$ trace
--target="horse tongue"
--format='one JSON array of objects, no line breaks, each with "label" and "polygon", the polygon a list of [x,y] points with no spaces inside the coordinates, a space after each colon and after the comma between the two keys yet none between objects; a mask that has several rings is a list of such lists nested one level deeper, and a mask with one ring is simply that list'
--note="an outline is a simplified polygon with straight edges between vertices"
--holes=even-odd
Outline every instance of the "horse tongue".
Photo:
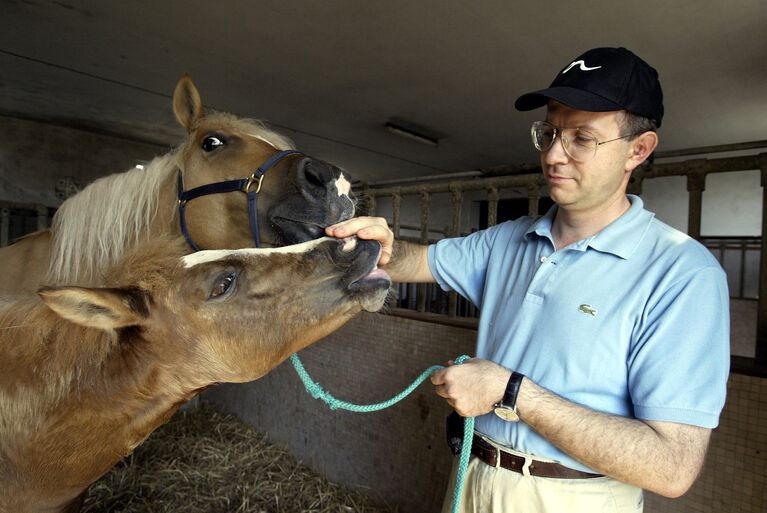
[{"label": "horse tongue", "polygon": [[371,280],[378,279],[391,280],[391,279],[387,272],[382,269],[376,267],[362,279],[364,280]]}]

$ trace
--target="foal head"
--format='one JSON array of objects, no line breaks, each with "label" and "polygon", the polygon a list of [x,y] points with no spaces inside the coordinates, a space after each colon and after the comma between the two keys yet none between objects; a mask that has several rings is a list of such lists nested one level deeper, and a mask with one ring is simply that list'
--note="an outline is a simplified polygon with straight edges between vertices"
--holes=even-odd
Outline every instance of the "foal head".
[{"label": "foal head", "polygon": [[383,306],[390,284],[388,275],[375,267],[381,247],[377,242],[324,238],[284,248],[202,251],[184,256],[187,251],[183,241],[162,241],[129,254],[107,279],[113,288],[58,287],[43,288],[40,293],[45,303],[60,316],[81,325],[117,334],[123,348],[133,348],[144,355],[149,354],[161,364],[176,366],[179,376],[189,380],[182,386],[189,391],[217,382],[243,382],[259,378],[292,354],[334,331],[362,310],[375,311]]}]

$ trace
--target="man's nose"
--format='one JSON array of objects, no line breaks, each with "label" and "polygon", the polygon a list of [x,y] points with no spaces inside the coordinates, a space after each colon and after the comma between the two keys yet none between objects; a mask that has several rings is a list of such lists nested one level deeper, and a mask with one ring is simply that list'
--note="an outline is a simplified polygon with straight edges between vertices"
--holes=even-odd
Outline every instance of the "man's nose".
[{"label": "man's nose", "polygon": [[552,145],[548,150],[542,153],[542,160],[545,165],[550,166],[567,163],[570,159],[567,153],[565,152],[561,136],[557,136]]}]

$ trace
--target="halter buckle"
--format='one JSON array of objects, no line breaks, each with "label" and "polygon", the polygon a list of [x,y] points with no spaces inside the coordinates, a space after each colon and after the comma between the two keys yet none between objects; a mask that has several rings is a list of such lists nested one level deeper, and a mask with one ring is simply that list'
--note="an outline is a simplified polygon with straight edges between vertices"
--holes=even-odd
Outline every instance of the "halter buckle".
[{"label": "halter buckle", "polygon": [[257,185],[255,192],[257,195],[260,191],[264,175],[262,175],[256,179],[255,174],[249,176],[247,181],[243,189],[244,193],[249,193],[251,188],[255,182]]}]

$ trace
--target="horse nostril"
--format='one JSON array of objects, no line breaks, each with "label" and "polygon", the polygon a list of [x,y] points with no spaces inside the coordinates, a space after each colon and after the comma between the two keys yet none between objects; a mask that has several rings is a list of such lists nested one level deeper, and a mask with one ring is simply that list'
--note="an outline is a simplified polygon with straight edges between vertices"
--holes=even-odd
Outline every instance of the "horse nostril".
[{"label": "horse nostril", "polygon": [[325,182],[322,176],[321,171],[314,166],[309,162],[304,168],[303,172],[307,182],[311,185],[321,188],[325,188]]}]

